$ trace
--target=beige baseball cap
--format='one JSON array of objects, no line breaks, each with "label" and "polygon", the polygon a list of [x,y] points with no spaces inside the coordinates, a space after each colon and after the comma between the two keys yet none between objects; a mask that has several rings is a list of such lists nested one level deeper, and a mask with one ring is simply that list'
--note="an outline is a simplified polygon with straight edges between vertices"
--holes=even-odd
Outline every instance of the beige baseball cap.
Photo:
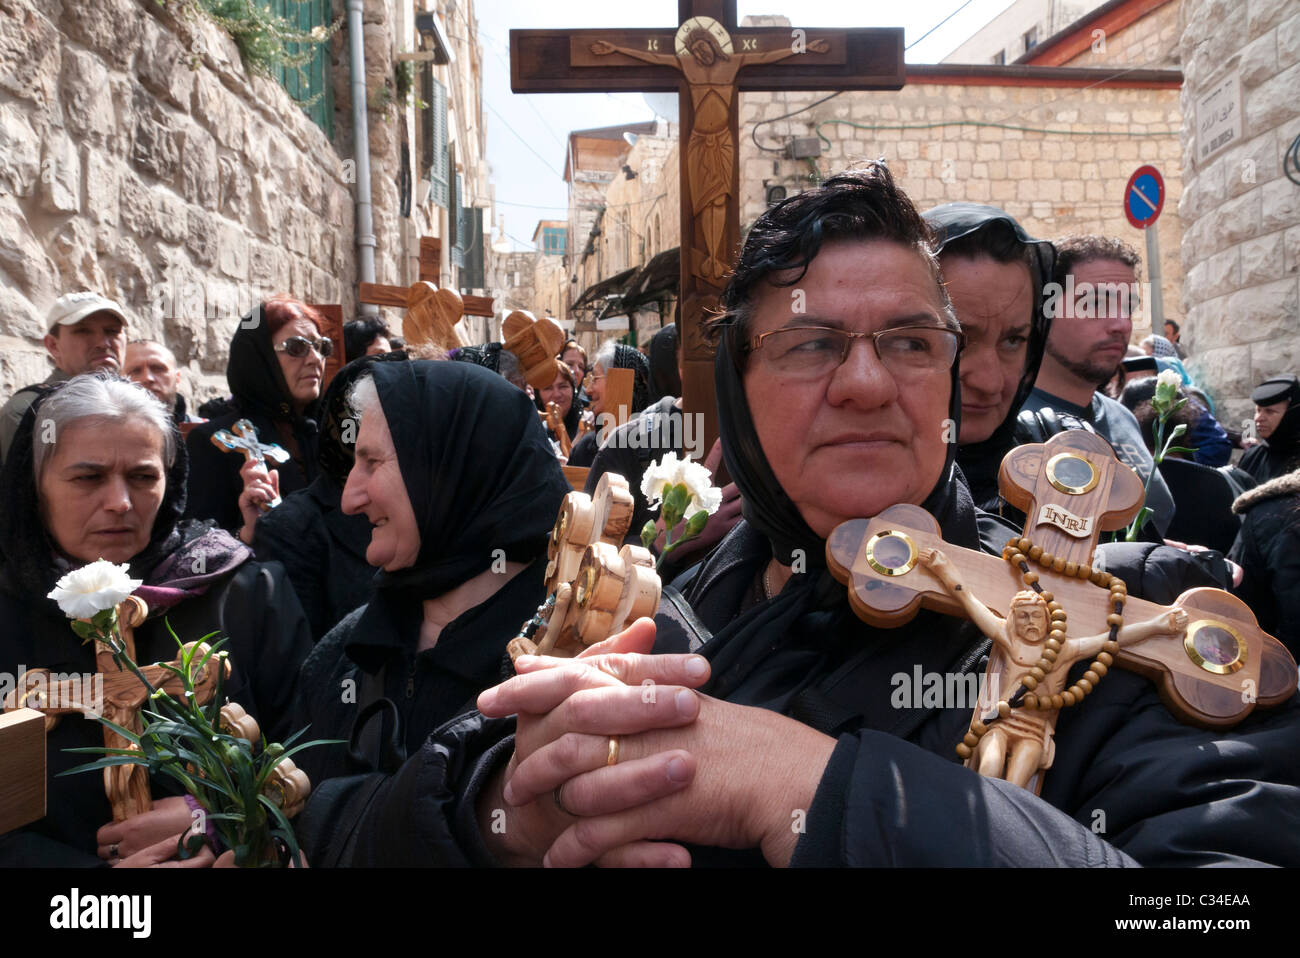
[{"label": "beige baseball cap", "polygon": [[76,324],[92,314],[100,312],[108,312],[117,316],[125,326],[130,324],[122,308],[114,301],[94,292],[84,291],[66,294],[57,300],[47,316],[47,332],[52,333],[56,326]]}]

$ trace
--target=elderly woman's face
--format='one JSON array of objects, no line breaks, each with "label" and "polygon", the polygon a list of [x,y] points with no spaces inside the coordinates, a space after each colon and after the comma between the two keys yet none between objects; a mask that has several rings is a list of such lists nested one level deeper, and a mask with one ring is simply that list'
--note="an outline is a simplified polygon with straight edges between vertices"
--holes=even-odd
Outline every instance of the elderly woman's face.
[{"label": "elderly woman's face", "polygon": [[590,374],[586,377],[585,388],[590,401],[589,406],[594,415],[600,415],[604,410],[604,395],[606,383],[606,370],[599,362],[592,367]]},{"label": "elderly woman's face", "polygon": [[141,422],[108,422],[82,419],[64,427],[52,455],[46,459],[38,485],[41,513],[46,528],[59,549],[71,559],[89,563],[101,558],[117,563],[127,562],[147,547],[157,513],[165,494],[166,472],[163,460],[163,438],[155,427]]},{"label": "elderly woman's face", "polygon": [[[744,379],[747,400],[765,456],[776,477],[811,528],[825,538],[837,524],[852,518],[873,516],[892,504],[922,502],[939,480],[946,457],[945,429],[951,388],[951,368],[897,375],[882,364],[869,340],[853,340],[845,362],[816,380],[774,370],[761,348],[750,355]],[[787,326],[816,325],[865,332],[918,323],[944,325],[944,315],[937,284],[920,255],[902,245],[886,241],[847,241],[827,243],[794,287],[763,286],[757,295],[750,337]]]},{"label": "elderly woman's face", "polygon": [[373,526],[371,540],[366,553],[366,561],[372,566],[391,571],[409,567],[414,564],[419,554],[420,538],[419,530],[400,469],[397,455],[386,419],[379,403],[372,403],[364,412],[357,435],[354,465],[349,474],[341,501],[342,511],[347,514],[364,514]]},{"label": "elderly woman's face", "polygon": [[554,403],[559,406],[561,417],[566,416],[572,407],[573,399],[573,388],[569,379],[558,372],[553,382],[541,390],[541,398],[546,405]]},{"label": "elderly woman's face", "polygon": [[577,383],[581,384],[586,375],[586,363],[581,352],[575,349],[571,349],[562,354],[562,361],[567,365],[573,373],[574,379]]}]

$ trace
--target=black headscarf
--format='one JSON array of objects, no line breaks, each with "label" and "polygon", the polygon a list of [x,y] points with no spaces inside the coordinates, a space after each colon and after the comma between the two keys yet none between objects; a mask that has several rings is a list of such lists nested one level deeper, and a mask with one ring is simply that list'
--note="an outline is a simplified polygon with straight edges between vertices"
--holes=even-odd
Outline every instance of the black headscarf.
[{"label": "black headscarf", "polygon": [[465,362],[376,363],[371,370],[421,536],[419,555],[411,568],[377,574],[376,586],[391,596],[413,599],[434,598],[490,568],[499,549],[511,561],[529,562],[541,555],[564,496],[570,491],[532,403],[524,393],[493,373]]},{"label": "black headscarf", "polygon": [[1013,436],[1017,415],[1032,389],[1040,367],[1050,327],[1050,320],[1044,309],[1045,288],[1051,279],[1055,250],[1050,242],[1031,238],[1015,219],[1004,211],[992,206],[963,202],[942,204],[924,213],[923,217],[935,233],[936,251],[941,257],[945,248],[957,241],[998,223],[1005,224],[1022,245],[1035,251],[1039,274],[1033,277],[1037,294],[1033,309],[1024,370],[1007,415],[988,439],[958,447],[957,458],[977,504],[984,508],[996,506],[998,497],[997,477],[1001,462],[1007,452],[1016,445]]},{"label": "black headscarf", "polygon": [[[35,600],[47,595],[60,577],[83,564],[61,554],[42,521],[34,470],[33,439],[39,409],[48,398],[67,386],[66,381],[45,392],[31,405],[21,421],[0,474],[0,496],[6,507],[0,510],[0,568],[6,585]],[[188,458],[185,445],[174,422],[169,424],[176,453],[174,463],[167,469],[165,490],[146,547],[129,561],[130,575],[162,588],[175,587],[181,599],[180,589],[201,593],[209,579],[226,573],[251,557],[252,552],[210,522],[180,521],[185,505]],[[151,615],[166,608],[161,595],[150,597]],[[190,555],[203,556],[203,564],[181,561]],[[207,570],[204,574],[192,573],[195,567]]]},{"label": "black headscarf", "polygon": [[407,361],[407,354],[401,350],[385,353],[361,356],[349,362],[335,374],[321,400],[319,437],[317,459],[322,472],[342,490],[354,461],[355,423],[350,431],[346,424],[355,418],[348,402],[350,389],[376,362]]},{"label": "black headscarf", "polygon": [[680,397],[682,393],[682,385],[677,364],[678,336],[678,328],[675,323],[669,323],[651,338],[649,359],[650,375],[649,403],[653,404],[665,396]]},{"label": "black headscarf", "polygon": [[630,369],[634,371],[633,414],[643,411],[650,403],[649,379],[650,369],[648,360],[640,351],[632,347],[619,343],[614,346],[613,368]]},{"label": "black headscarf", "polygon": [[[571,441],[576,437],[581,417],[585,404],[580,393],[580,384],[573,387],[573,398],[568,412],[563,419],[565,428]],[[542,412],[547,412],[546,407],[541,394],[541,390],[536,390],[534,396],[534,402],[537,409]],[[561,363],[559,364],[567,370],[569,368]]]},{"label": "black headscarf", "polygon": [[[294,413],[294,401],[273,347],[273,336],[260,304],[243,317],[232,339],[227,367],[227,381],[233,398],[242,413],[290,423],[296,434],[305,427],[310,435],[315,433],[315,420],[320,404],[319,398],[307,407],[301,416]],[[304,455],[309,447],[303,446]]]},{"label": "black headscarf", "polygon": [[448,358],[454,361],[471,363],[488,369],[495,373],[499,373],[499,358],[504,344],[497,342],[490,342],[485,344],[461,347],[453,350],[448,354]]}]

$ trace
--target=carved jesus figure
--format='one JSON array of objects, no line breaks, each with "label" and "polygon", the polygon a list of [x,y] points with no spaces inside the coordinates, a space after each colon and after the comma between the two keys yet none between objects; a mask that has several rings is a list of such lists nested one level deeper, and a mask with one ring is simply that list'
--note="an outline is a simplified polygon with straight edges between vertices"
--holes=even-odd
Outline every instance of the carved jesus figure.
[{"label": "carved jesus figure", "polygon": [[830,48],[826,39],[813,40],[800,50],[793,45],[756,53],[728,53],[718,36],[725,38],[725,46],[731,45],[725,30],[713,20],[710,27],[702,23],[708,18],[696,18],[692,27],[677,39],[684,52],[680,55],[641,50],[601,40],[591,43],[590,52],[600,56],[619,53],[648,63],[680,69],[689,84],[693,107],[693,122],[686,148],[689,186],[692,208],[702,227],[706,250],[702,262],[692,265],[692,273],[719,287],[729,268],[725,246],[727,202],[731,193],[736,151],[730,131],[730,117],[736,98],[736,75],[746,65],[776,62],[806,52],[826,53]]},{"label": "carved jesus figure", "polygon": [[[960,601],[969,618],[995,644],[984,675],[996,702],[1006,700],[1019,688],[1023,679],[1039,661],[1050,629],[1047,603],[1034,591],[1020,591],[1013,599],[1006,620],[996,615],[964,586],[954,565],[937,549],[921,549],[917,561],[932,572],[950,594]],[[1035,774],[1050,767],[1054,757],[1053,733],[1059,710],[1014,709],[1007,718],[997,718],[996,707],[980,716],[988,725],[988,731],[980,740],[967,764],[986,777],[1001,778],[1026,788]],[[1060,693],[1065,688],[1070,667],[1079,660],[1096,657],[1109,636],[1105,634],[1063,640],[1055,663],[1034,691],[1040,698]],[[1188,615],[1176,607],[1145,622],[1121,627],[1116,638],[1121,646],[1132,645],[1160,635],[1180,635],[1187,629]]]}]

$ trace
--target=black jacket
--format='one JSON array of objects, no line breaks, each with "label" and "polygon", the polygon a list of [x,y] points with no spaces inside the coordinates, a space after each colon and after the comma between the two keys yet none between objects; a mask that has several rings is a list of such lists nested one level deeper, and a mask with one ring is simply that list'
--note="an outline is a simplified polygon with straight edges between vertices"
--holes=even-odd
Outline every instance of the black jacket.
[{"label": "black jacket", "polygon": [[1282,475],[1241,495],[1233,504],[1233,511],[1242,517],[1242,525],[1229,557],[1243,567],[1244,577],[1235,593],[1251,607],[1261,628],[1274,635],[1287,646],[1293,656],[1300,657],[1300,470]]},{"label": "black jacket", "polygon": [[[793,642],[786,648],[764,650],[761,669],[734,689],[729,700],[785,700],[780,710],[839,738],[793,858],[795,865],[999,866],[1194,865],[1261,862],[1300,865],[1300,763],[1300,699],[1254,713],[1233,731],[1206,732],[1180,723],[1163,707],[1153,686],[1138,675],[1116,668],[1080,706],[1064,711],[1056,729],[1057,752],[1041,798],[1001,781],[980,777],[962,766],[953,751],[969,724],[971,709],[894,709],[889,701],[892,676],[919,663],[923,671],[982,673],[988,642],[968,627],[961,647],[944,648],[928,642],[924,658],[889,641],[889,633],[858,624],[861,641],[819,661]],[[369,801],[353,865],[494,865],[479,836],[475,802],[492,773],[513,751],[512,720],[488,720],[471,711],[446,724]],[[770,551],[746,523],[733,531],[697,575],[712,584],[692,606],[706,627],[729,621]],[[1168,602],[1186,587],[1215,584],[1184,565],[1179,551],[1144,543],[1104,547],[1107,568],[1123,577],[1133,594]],[[661,649],[689,649],[692,632],[666,602],[658,618]],[[756,854],[693,849],[695,863],[761,863]],[[728,680],[715,672],[711,686]]]},{"label": "black jacket", "polygon": [[1269,438],[1250,448],[1244,453],[1240,462],[1240,468],[1251,474],[1258,483],[1264,483],[1300,468],[1300,405],[1292,404],[1286,411]]},{"label": "black jacket", "polygon": [[364,515],[345,515],[339,507],[340,491],[327,476],[321,475],[310,486],[286,497],[282,504],[262,517],[255,526],[253,547],[260,560],[275,559],[282,564],[307,616],[313,641],[318,641],[346,615],[364,603],[369,595],[375,570],[364,560],[372,529]]}]

